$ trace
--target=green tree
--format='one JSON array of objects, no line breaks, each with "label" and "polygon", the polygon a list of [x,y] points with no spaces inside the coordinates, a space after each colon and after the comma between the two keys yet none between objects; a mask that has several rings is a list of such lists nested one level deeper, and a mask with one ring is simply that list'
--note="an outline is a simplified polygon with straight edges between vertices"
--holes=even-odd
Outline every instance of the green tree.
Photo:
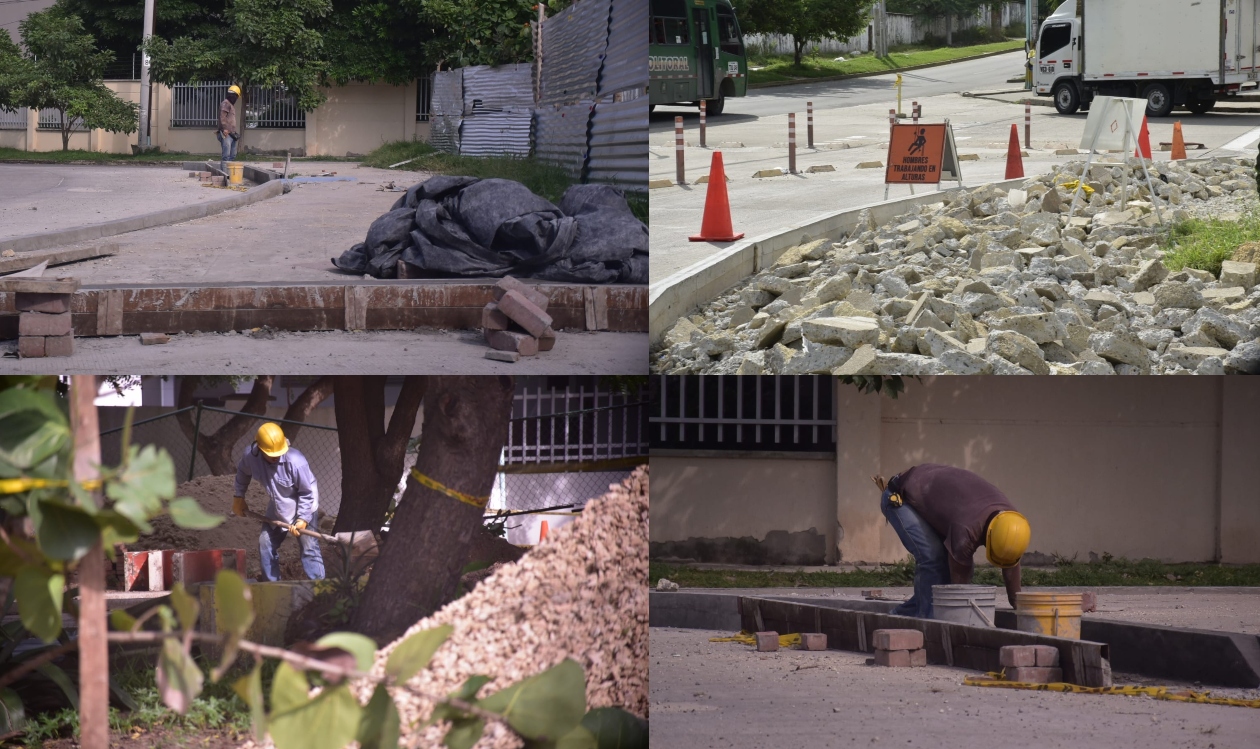
[{"label": "green tree", "polygon": [[812,42],[828,38],[847,38],[860,32],[867,27],[874,0],[739,0],[735,3],[740,21],[746,33],[773,33],[793,36],[794,63],[800,66],[805,48]]},{"label": "green tree", "polygon": [[536,4],[530,0],[420,0],[424,13],[443,33],[427,45],[427,56],[434,64],[449,67],[460,67],[472,65],[495,65],[530,61],[533,57],[530,22],[537,19]]},{"label": "green tree", "polygon": [[104,69],[114,57],[112,52],[97,49],[93,36],[85,31],[82,20],[74,15],[68,15],[54,8],[27,16],[18,27],[25,46],[24,51],[9,43],[0,42],[0,104],[12,108],[25,106],[34,109],[51,109],[60,112],[63,150],[68,150],[69,140],[76,121],[89,129],[99,128],[116,133],[131,133],[137,130],[138,106],[119,98],[102,83]]},{"label": "green tree", "polygon": [[944,18],[946,22],[946,44],[952,46],[952,36],[954,20],[959,17],[973,16],[978,13],[980,6],[989,4],[988,0],[898,0],[898,2],[890,2],[888,7],[890,12],[899,12],[913,15],[930,20],[940,18]]},{"label": "green tree", "polygon": [[[155,34],[146,47],[151,57],[151,75],[154,81],[169,85],[210,80],[231,80],[247,92],[248,86],[283,87],[302,111],[312,111],[327,98],[320,88],[328,69],[324,38],[318,27],[332,10],[332,0],[234,0],[225,10],[222,26],[195,36],[185,36],[169,40]],[[241,96],[238,106],[244,110],[248,107],[247,96]]]},{"label": "green tree", "polygon": [[[114,53],[118,62],[130,65],[133,55],[138,55],[141,45],[143,28],[144,0],[57,0],[55,7],[66,13],[79,16],[88,30],[94,35],[100,48]],[[154,32],[164,38],[171,39],[189,36],[202,37],[211,35],[222,28],[228,0],[162,0],[155,5]],[[137,56],[135,70],[139,71],[139,61]]]}]

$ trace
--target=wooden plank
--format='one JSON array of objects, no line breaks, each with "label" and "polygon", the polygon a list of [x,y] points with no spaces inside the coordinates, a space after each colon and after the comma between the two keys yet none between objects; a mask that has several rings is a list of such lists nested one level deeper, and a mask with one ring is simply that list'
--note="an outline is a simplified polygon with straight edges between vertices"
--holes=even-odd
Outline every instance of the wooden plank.
[{"label": "wooden plank", "polygon": [[92,247],[64,250],[43,251],[26,253],[20,253],[14,257],[0,259],[0,274],[32,268],[42,263],[53,266],[99,257],[116,254],[119,246],[116,242]]},{"label": "wooden plank", "polygon": [[9,278],[42,278],[48,266],[48,261],[42,261],[17,272],[9,274]]},{"label": "wooden plank", "polygon": [[367,329],[367,320],[369,287],[359,286],[346,286],[344,290],[345,298],[344,306],[345,314],[345,329],[349,331],[361,331]]},{"label": "wooden plank", "polygon": [[56,294],[65,293],[73,293],[79,289],[80,281],[76,278],[40,278],[6,277],[0,279],[0,291],[9,292],[52,293]]},{"label": "wooden plank", "polygon": [[110,290],[98,294],[96,335],[122,335],[124,328],[123,324],[124,290]]}]

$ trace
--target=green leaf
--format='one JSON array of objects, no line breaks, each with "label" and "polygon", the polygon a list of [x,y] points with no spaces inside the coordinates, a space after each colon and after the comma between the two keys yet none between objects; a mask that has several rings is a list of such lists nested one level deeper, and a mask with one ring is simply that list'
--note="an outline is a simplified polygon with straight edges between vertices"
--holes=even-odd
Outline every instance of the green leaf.
[{"label": "green leaf", "polygon": [[175,629],[178,625],[176,618],[170,606],[164,605],[158,605],[157,610],[158,618],[160,619],[163,632],[170,632]]},{"label": "green leaf", "polygon": [[273,679],[271,695],[272,716],[279,713],[294,710],[308,703],[308,697],[309,685],[305,675],[286,662],[282,662],[277,668]]},{"label": "green leaf", "polygon": [[172,605],[178,616],[183,631],[188,632],[195,629],[200,611],[200,605],[197,599],[188,594],[182,582],[178,582],[173,587],[170,597]]},{"label": "green leaf", "polygon": [[103,548],[108,552],[112,551],[114,546],[120,543],[125,544],[137,542],[142,530],[131,520],[114,510],[100,510],[94,516],[95,521],[101,530],[101,540]]},{"label": "green leaf", "polygon": [[26,723],[25,708],[20,696],[11,688],[2,688],[0,692],[0,736],[22,730]]},{"label": "green leaf", "polygon": [[90,549],[100,541],[101,533],[94,516],[79,508],[48,501],[37,501],[39,519],[36,525],[36,537],[41,548],[49,558],[67,561],[77,561],[87,554]]},{"label": "green leaf", "polygon": [[132,630],[137,620],[125,610],[121,609],[116,609],[110,613],[109,618],[111,626],[117,631],[127,632]]},{"label": "green leaf", "polygon": [[7,577],[16,577],[21,568],[27,564],[22,555],[18,554],[18,549],[28,558],[40,559],[41,555],[37,547],[20,537],[10,536],[12,547],[8,544],[0,544],[0,576]]},{"label": "green leaf", "polygon": [[567,734],[559,739],[554,745],[554,749],[598,749],[597,739],[591,732],[580,724]]},{"label": "green leaf", "polygon": [[480,689],[485,684],[491,681],[491,677],[483,675],[474,675],[469,677],[459,689],[450,695],[453,698],[468,702],[473,702],[477,693]]},{"label": "green leaf", "polygon": [[443,742],[449,749],[471,749],[481,737],[485,726],[485,721],[481,718],[474,718],[455,721],[444,737]]},{"label": "green leaf", "polygon": [[65,695],[75,710],[79,709],[79,695],[75,684],[62,668],[52,663],[46,663],[35,669],[58,686]]},{"label": "green leaf", "polygon": [[[346,684],[335,687],[326,688],[315,698],[298,707],[283,712],[277,705],[273,686],[273,711],[270,717],[269,731],[277,749],[342,749],[357,737],[362,709]],[[287,664],[282,664],[277,670],[276,681]]]},{"label": "green leaf", "polygon": [[28,564],[19,571],[14,584],[21,621],[28,630],[47,644],[55,640],[62,630],[62,602],[64,591],[64,576],[50,571],[44,568]]},{"label": "green leaf", "polygon": [[[473,675],[467,679],[461,687],[450,694],[451,698],[471,703],[475,702],[475,696],[482,686],[491,680],[489,676],[479,675]],[[432,724],[442,720],[456,721],[471,718],[465,711],[446,702],[440,702],[434,707],[427,724]]]},{"label": "green leaf", "polygon": [[215,589],[216,624],[221,630],[237,636],[243,636],[254,620],[251,592],[238,573],[228,570],[221,570],[216,574]]},{"label": "green leaf", "polygon": [[204,677],[200,668],[184,649],[175,637],[164,639],[157,669],[157,686],[163,702],[178,714],[185,714],[193,701],[201,692]]},{"label": "green leaf", "polygon": [[263,697],[261,677],[262,664],[260,660],[247,676],[243,676],[234,683],[233,688],[240,697],[250,708],[254,737],[259,742],[264,741],[267,733],[267,719]]},{"label": "green leaf", "polygon": [[570,659],[566,659],[554,667],[498,692],[480,701],[479,706],[503,716],[515,731],[527,739],[556,740],[570,732],[581,721],[585,711],[585,684],[582,666]]},{"label": "green leaf", "polygon": [[589,731],[596,739],[598,749],[648,749],[648,730],[645,721],[620,708],[606,707],[590,710],[582,719],[581,726]]},{"label": "green leaf", "polygon": [[129,691],[122,686],[112,675],[109,680],[110,691],[114,698],[125,706],[128,710],[137,711],[141,709]]},{"label": "green leaf", "polygon": [[403,684],[416,673],[425,668],[438,648],[445,642],[453,630],[452,625],[443,625],[431,629],[417,632],[398,644],[391,653],[386,664],[385,673]]},{"label": "green leaf", "polygon": [[373,665],[376,652],[376,644],[372,639],[360,634],[349,632],[335,632],[324,636],[315,643],[317,647],[339,648],[346,651],[354,656],[356,660],[356,668],[360,671],[369,671]]},{"label": "green leaf", "polygon": [[158,449],[151,445],[147,445],[142,448],[131,446],[128,451],[128,459],[125,469],[115,481],[107,482],[106,495],[115,502],[114,508],[147,532],[148,526],[147,520],[161,512],[163,500],[168,500],[174,496],[176,487],[173,462],[165,449]]},{"label": "green leaf", "polygon": [[360,744],[360,749],[396,749],[400,738],[400,717],[392,698],[384,685],[378,683],[368,704],[364,710],[358,731],[357,739]]},{"label": "green leaf", "polygon": [[42,464],[49,458],[68,449],[70,442],[70,431],[65,415],[58,406],[54,395],[46,392],[17,388],[10,388],[0,391],[0,465],[7,468],[0,475],[19,475]]},{"label": "green leaf", "polygon": [[179,527],[188,529],[203,530],[215,528],[225,521],[225,516],[211,514],[204,511],[192,497],[179,497],[170,501],[168,508],[172,521]]}]

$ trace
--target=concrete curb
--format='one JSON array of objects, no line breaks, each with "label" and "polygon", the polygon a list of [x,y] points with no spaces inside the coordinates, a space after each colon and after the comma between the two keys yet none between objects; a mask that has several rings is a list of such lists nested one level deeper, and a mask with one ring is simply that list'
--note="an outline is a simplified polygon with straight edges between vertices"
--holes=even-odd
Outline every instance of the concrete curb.
[{"label": "concrete curb", "polygon": [[[882,201],[822,215],[796,227],[784,227],[756,237],[735,243],[711,257],[675,273],[649,286],[649,334],[652,345],[658,343],[677,320],[699,305],[713,299],[742,280],[773,264],[786,249],[822,237],[831,237],[856,225],[858,213],[869,208],[875,221],[882,224],[908,209],[941,201],[945,192],[955,187],[944,187],[942,191],[933,191],[905,198]],[[1024,183],[1026,178],[965,185],[965,189],[973,189],[989,183],[1008,188]]]},{"label": "concrete curb", "polygon": [[819,82],[837,81],[891,74],[930,68],[966,61],[986,58],[1021,51],[1017,48],[1015,49],[957,58],[951,60],[872,72],[851,74],[786,81],[779,81],[747,84],[749,89],[760,88],[768,88]]},{"label": "concrete curb", "polygon": [[108,237],[163,225],[180,223],[220,213],[281,195],[283,191],[283,181],[276,180],[254,187],[243,193],[237,193],[219,200],[167,209],[137,216],[86,226],[38,234],[27,235],[0,240],[0,252],[11,249],[17,252],[26,252],[50,248]]}]

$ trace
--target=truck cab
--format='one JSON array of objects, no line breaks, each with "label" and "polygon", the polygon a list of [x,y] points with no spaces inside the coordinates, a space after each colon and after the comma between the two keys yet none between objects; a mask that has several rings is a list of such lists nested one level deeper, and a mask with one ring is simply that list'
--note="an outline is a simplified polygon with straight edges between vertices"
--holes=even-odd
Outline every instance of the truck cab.
[{"label": "truck cab", "polygon": [[1035,51],[1033,70],[1033,86],[1038,95],[1052,95],[1057,112],[1061,114],[1073,114],[1083,105],[1088,106],[1088,100],[1082,97],[1083,91],[1077,80],[1081,77],[1082,53],[1081,21],[1076,15],[1076,0],[1068,0],[1043,22]]}]

